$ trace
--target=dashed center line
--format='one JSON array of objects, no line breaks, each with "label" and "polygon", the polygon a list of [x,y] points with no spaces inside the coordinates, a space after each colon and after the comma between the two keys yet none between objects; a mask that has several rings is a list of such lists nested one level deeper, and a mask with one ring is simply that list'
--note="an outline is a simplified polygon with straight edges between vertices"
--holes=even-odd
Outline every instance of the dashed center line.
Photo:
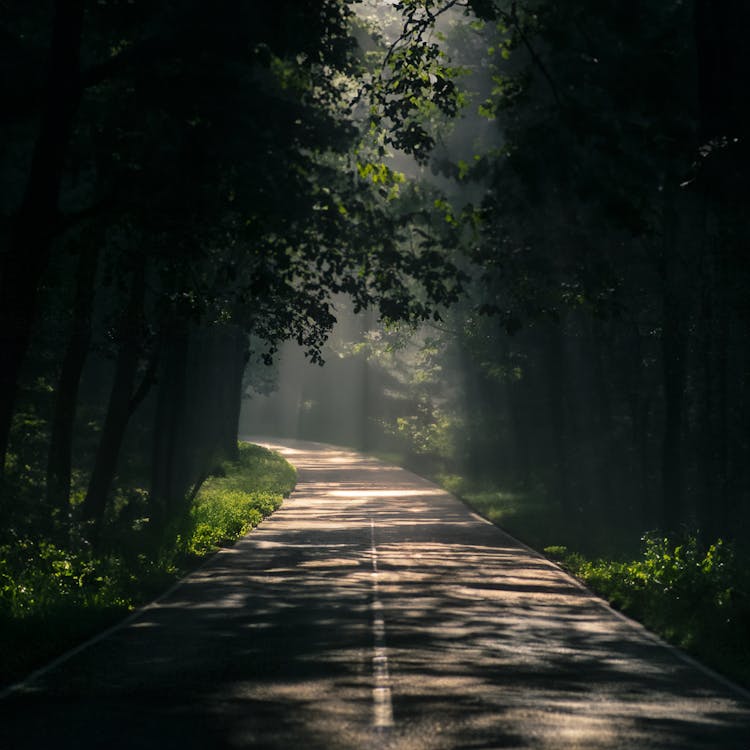
[{"label": "dashed center line", "polygon": [[386,630],[382,604],[379,593],[379,583],[378,560],[374,521],[371,517],[370,522],[371,537],[372,587],[372,616],[373,650],[372,664],[373,680],[373,724],[375,728],[385,729],[393,726],[392,694],[390,680],[386,642]]}]

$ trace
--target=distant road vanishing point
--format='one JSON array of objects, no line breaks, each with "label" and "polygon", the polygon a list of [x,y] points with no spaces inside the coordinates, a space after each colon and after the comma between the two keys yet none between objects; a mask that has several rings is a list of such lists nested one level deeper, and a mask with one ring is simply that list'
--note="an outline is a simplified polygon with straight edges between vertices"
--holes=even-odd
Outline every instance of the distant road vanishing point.
[{"label": "distant road vanishing point", "polygon": [[750,750],[750,704],[747,693],[698,666],[612,610],[551,563],[468,510],[461,502],[415,474],[345,450],[321,444],[275,440],[259,441],[283,453],[299,469],[298,487],[281,509],[233,547],[224,549],[169,593],[122,624],[18,686],[0,701],[0,748],[152,749],[277,748],[311,750],[390,748],[401,750],[586,749],[596,748]]}]

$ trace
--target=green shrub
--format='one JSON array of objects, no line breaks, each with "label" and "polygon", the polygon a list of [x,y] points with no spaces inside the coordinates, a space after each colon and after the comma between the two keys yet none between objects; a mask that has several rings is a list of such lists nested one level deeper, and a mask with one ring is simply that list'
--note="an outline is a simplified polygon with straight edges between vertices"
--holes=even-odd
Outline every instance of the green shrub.
[{"label": "green shrub", "polygon": [[215,479],[213,485],[200,491],[191,510],[191,520],[184,544],[184,551],[193,555],[205,555],[223,544],[234,541],[259,524],[263,519],[281,505],[282,496],[268,493],[246,492],[215,486],[219,483]]},{"label": "green shrub", "polygon": [[184,533],[180,535],[178,545],[181,551],[190,555],[202,556],[214,551],[220,546],[234,541],[256,526],[281,505],[284,496],[288,496],[296,481],[296,472],[293,467],[276,454],[260,446],[240,443],[238,460],[234,462],[225,462],[206,480],[195,498]]},{"label": "green shrub", "polygon": [[149,578],[149,565],[145,564],[130,568],[117,554],[94,558],[89,550],[69,551],[46,540],[23,539],[13,546],[7,545],[0,547],[0,613],[4,616],[19,618],[35,613],[52,611],[63,602],[67,605],[121,608],[131,606],[132,590],[140,578]]}]

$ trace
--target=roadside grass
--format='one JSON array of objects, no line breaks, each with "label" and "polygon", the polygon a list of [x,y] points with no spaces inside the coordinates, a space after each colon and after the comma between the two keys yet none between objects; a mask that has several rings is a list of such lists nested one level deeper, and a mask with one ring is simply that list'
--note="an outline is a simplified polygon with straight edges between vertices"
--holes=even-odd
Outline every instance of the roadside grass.
[{"label": "roadside grass", "polygon": [[16,532],[17,538],[0,546],[0,685],[12,682],[53,657],[120,619],[136,607],[150,600],[220,547],[231,544],[279,507],[296,483],[296,470],[279,455],[257,445],[239,444],[239,461],[222,463],[202,485],[178,534],[172,535],[172,541],[154,553],[139,551],[138,536],[149,534],[143,518],[131,519],[128,526],[121,529],[123,538],[128,538],[128,548],[96,557],[82,539],[70,532],[64,544],[59,533],[53,538],[35,537],[30,533]]},{"label": "roadside grass", "polygon": [[434,478],[445,489],[460,498],[481,515],[533,547],[537,547],[549,538],[553,529],[561,530],[565,525],[560,513],[548,506],[540,490],[528,490],[499,488],[489,483],[479,484],[459,475],[451,474],[439,474]]},{"label": "roadside grass", "polygon": [[291,465],[269,450],[255,445],[241,444],[239,460],[235,463],[225,462],[218,472],[203,483],[191,507],[187,528],[177,541],[178,549],[190,555],[202,557],[214,551],[219,547],[240,538],[281,505],[283,498],[289,495],[296,481],[296,472]]}]

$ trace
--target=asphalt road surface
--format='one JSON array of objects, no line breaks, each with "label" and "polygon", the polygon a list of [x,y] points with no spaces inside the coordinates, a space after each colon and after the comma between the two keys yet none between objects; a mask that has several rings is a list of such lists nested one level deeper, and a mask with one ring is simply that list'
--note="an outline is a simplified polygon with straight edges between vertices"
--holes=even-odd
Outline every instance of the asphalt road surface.
[{"label": "asphalt road surface", "polygon": [[273,441],[299,470],[299,485],[284,507],[232,548],[224,549],[164,598],[117,629],[24,684],[0,701],[0,748],[205,749],[219,748],[485,750],[500,748],[596,748],[750,750],[750,704],[745,694],[690,663],[593,597],[559,569],[468,510],[463,504],[420,477],[357,454],[318,444]]}]

